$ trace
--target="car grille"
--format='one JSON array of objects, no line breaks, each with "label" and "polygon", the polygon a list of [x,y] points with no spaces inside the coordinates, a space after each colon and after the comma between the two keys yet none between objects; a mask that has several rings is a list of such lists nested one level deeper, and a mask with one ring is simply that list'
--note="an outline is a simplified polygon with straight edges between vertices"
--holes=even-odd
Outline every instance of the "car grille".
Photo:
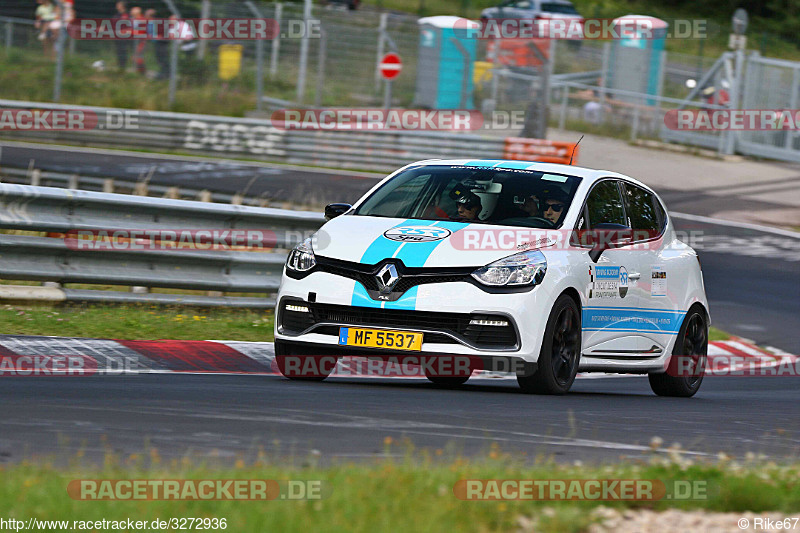
[{"label": "car grille", "polygon": [[[279,315],[279,322],[285,334],[300,334],[312,328],[312,332],[338,336],[338,326],[324,325],[314,328],[316,324],[333,324],[365,326],[372,326],[384,328],[422,330],[437,330],[425,333],[423,341],[431,343],[464,343],[480,349],[514,349],[519,345],[516,330],[510,318],[502,315],[430,312],[373,308],[302,302],[311,312],[286,311],[286,305],[300,301],[284,300],[281,304]],[[471,325],[470,320],[503,320],[508,322],[508,326],[497,326]]]},{"label": "car grille", "polygon": [[[394,261],[397,266],[400,277],[392,292],[403,293],[418,285],[434,283],[461,282],[471,282],[471,273],[477,267],[455,268],[413,268],[405,267],[400,260]],[[369,291],[378,291],[379,287],[377,281],[376,274],[385,262],[385,260],[375,265],[370,265],[327,258],[318,257],[316,270],[352,279],[360,283]]]}]

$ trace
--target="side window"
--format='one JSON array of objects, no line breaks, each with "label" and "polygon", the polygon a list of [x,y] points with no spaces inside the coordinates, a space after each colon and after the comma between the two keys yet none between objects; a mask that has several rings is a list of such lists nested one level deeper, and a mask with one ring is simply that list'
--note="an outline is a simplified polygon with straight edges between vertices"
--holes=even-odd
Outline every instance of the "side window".
[{"label": "side window", "polygon": [[657,201],[653,195],[647,191],[634,185],[626,183],[624,187],[628,210],[627,211],[632,229],[637,230],[643,230],[647,232],[649,236],[654,237],[660,233],[659,215],[656,209]]},{"label": "side window", "polygon": [[610,180],[606,180],[597,183],[587,198],[587,205],[589,220],[589,229],[595,228],[599,224],[615,224],[627,227],[627,223],[625,219],[625,213],[621,195],[616,181]]}]

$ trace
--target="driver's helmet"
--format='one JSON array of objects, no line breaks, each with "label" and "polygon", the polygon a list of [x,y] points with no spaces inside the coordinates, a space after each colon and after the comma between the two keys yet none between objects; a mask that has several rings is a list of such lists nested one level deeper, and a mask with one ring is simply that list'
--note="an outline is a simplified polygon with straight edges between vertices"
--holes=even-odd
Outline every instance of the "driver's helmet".
[{"label": "driver's helmet", "polygon": [[450,192],[450,196],[458,203],[465,203],[469,201],[471,206],[477,205],[474,199],[478,200],[481,206],[481,210],[478,215],[478,220],[486,220],[491,216],[495,209],[503,186],[490,180],[467,180],[459,184]]}]

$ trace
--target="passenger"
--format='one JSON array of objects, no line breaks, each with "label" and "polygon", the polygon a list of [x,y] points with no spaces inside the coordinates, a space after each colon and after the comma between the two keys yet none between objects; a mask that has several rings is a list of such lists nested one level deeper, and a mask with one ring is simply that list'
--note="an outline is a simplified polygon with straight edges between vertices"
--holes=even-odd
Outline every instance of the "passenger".
[{"label": "passenger", "polygon": [[564,214],[567,206],[567,199],[563,192],[559,189],[552,189],[544,191],[544,201],[542,204],[542,216],[557,226]]}]

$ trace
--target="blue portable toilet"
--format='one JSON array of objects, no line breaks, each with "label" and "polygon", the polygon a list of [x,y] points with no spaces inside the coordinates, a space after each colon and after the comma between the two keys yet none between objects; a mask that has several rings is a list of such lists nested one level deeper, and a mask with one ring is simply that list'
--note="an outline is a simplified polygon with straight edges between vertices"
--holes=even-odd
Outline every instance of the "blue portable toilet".
[{"label": "blue portable toilet", "polygon": [[[613,20],[620,37],[614,40],[610,49],[606,86],[610,88],[642,93],[657,96],[661,96],[663,77],[663,53],[669,26],[667,22],[654,17],[637,15],[628,15]],[[643,100],[635,97],[611,94],[612,99],[645,105]],[[648,99],[646,105],[655,105],[655,99]]]},{"label": "blue portable toilet", "polygon": [[473,109],[473,65],[476,59],[479,23],[455,16],[435,16],[419,19],[420,38],[415,97],[414,103],[418,106],[431,109]]}]

